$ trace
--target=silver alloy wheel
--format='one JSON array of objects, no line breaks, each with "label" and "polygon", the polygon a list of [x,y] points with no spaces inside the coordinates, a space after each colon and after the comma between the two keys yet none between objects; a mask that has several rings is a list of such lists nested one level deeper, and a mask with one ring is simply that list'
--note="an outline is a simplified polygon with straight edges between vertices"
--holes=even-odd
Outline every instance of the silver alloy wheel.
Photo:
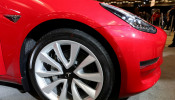
[{"label": "silver alloy wheel", "polygon": [[[37,83],[39,87],[43,94],[51,100],[66,100],[70,99],[79,100],[93,100],[97,98],[100,93],[102,89],[103,83],[103,71],[100,63],[97,58],[88,48],[81,44],[74,41],[68,40],[59,40],[48,44],[40,51],[36,59],[35,66],[35,75]],[[63,52],[62,46],[70,46],[69,53],[69,58],[65,57],[64,50]],[[82,61],[77,64],[79,57],[81,57],[80,52],[80,50],[82,50],[88,54]],[[94,63],[97,70],[95,71],[90,70],[87,72],[85,71],[86,67],[91,67],[90,64]],[[56,56],[52,56],[48,54],[52,51],[54,51],[55,55]],[[57,85],[61,85],[59,87],[61,86],[59,94]],[[95,86],[91,86],[90,82],[91,82],[96,85]],[[82,95],[84,95],[82,91],[84,91],[84,92],[87,96],[83,97]],[[69,94],[73,97],[72,98],[68,98],[68,94]],[[46,68],[47,66],[51,66],[49,70]],[[70,85],[67,81],[71,81]],[[71,87],[69,92],[68,87]]]}]

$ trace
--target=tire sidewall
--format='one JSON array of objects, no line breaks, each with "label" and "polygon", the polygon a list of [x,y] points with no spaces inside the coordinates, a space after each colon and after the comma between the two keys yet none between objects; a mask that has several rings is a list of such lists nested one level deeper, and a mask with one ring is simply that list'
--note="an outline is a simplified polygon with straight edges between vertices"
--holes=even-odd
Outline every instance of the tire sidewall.
[{"label": "tire sidewall", "polygon": [[30,58],[29,66],[29,70],[30,78],[32,82],[34,88],[41,98],[45,100],[49,100],[41,91],[41,90],[37,83],[35,76],[35,62],[38,55],[43,48],[50,43],[55,41],[62,40],[69,40],[77,42],[83,45],[89,49],[89,50],[93,52],[93,53],[99,61],[101,65],[103,71],[103,75],[104,79],[103,80],[103,84],[102,89],[99,95],[96,100],[106,100],[109,96],[113,86],[113,80],[115,79],[114,76],[115,76],[113,71],[114,71],[112,63],[108,54],[104,48],[99,42],[89,35],[84,32],[80,31],[76,29],[58,29],[54,30],[45,35],[39,40],[34,48]]}]

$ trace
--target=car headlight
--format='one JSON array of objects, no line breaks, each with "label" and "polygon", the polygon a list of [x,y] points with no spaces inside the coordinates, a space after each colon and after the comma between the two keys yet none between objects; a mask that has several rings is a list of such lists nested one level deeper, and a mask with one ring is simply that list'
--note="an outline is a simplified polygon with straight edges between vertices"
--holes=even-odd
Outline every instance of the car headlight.
[{"label": "car headlight", "polygon": [[157,31],[157,29],[153,26],[144,20],[137,16],[124,10],[123,9],[112,6],[105,3],[100,3],[101,6],[112,13],[128,23],[129,24],[136,29],[144,32],[153,33],[155,34]]}]

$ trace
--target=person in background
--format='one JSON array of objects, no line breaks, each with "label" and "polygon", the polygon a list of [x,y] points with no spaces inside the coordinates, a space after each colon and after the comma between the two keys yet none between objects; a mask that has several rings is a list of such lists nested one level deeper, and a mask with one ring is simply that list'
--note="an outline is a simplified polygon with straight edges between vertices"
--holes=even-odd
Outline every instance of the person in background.
[{"label": "person in background", "polygon": [[134,14],[138,16],[139,16],[139,10],[138,3],[135,3],[134,6]]},{"label": "person in background", "polygon": [[171,10],[175,9],[174,8],[174,5],[173,8],[172,6],[170,10],[168,10],[167,15],[167,25],[166,30],[168,30],[170,25],[171,25],[172,16],[170,14]]},{"label": "person in background", "polygon": [[145,21],[146,19],[146,12],[144,11],[143,10],[142,17]]},{"label": "person in background", "polygon": [[[167,19],[169,20],[173,18],[174,20],[173,19],[172,31],[174,27],[174,31],[175,29],[175,7],[174,5],[172,9],[169,13],[169,15]],[[174,32],[174,37],[172,41],[172,45],[171,43],[168,47],[175,47],[175,34]]]},{"label": "person in background", "polygon": [[152,20],[153,20],[154,25],[158,25],[159,23],[160,14],[160,10],[157,10],[152,14],[151,19]]},{"label": "person in background", "polygon": [[[168,27],[168,22],[167,22],[167,14],[166,13],[163,13],[163,24],[161,28],[164,29],[165,27]],[[162,19],[161,20],[162,20]],[[161,21],[162,22],[162,21]],[[161,24],[162,24],[162,23]]]},{"label": "person in background", "polygon": [[143,13],[141,12],[139,12],[139,17],[141,17],[142,19],[143,15],[142,17]]},{"label": "person in background", "polygon": [[147,11],[146,13],[146,19],[145,20],[149,22],[149,21],[151,17],[151,16]]}]

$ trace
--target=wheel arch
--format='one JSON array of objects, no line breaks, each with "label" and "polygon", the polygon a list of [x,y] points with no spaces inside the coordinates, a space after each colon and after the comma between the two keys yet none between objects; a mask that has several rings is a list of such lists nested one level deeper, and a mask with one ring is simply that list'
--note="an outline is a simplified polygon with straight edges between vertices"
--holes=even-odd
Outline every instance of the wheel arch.
[{"label": "wheel arch", "polygon": [[[110,58],[112,58],[112,61],[115,67],[113,68],[115,68],[116,78],[114,85],[118,87],[114,87],[111,96],[116,96],[117,92],[119,94],[120,84],[121,83],[116,81],[120,80],[120,67],[119,62],[115,53],[113,49],[107,40],[98,32],[94,29],[87,25],[80,22],[74,21],[75,20],[61,19],[53,19],[55,20],[50,20],[42,23],[37,26],[31,30],[27,36],[26,37],[23,43],[20,54],[20,69],[22,80],[22,84],[24,88],[25,91],[29,91],[31,86],[30,87],[30,82],[27,70],[29,64],[28,63],[29,58],[31,50],[32,50],[37,40],[38,40],[44,35],[50,31],[55,29],[62,28],[70,28],[77,29],[83,31],[87,33],[99,41],[105,48],[109,54]],[[119,67],[116,67],[117,66]]]}]

